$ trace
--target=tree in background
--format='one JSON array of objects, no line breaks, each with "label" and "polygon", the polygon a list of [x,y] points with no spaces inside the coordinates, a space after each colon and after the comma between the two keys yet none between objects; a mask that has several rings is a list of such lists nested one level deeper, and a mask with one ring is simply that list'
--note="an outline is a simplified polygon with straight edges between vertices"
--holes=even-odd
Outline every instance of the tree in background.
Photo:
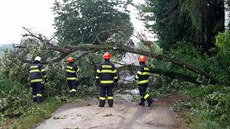
[{"label": "tree in background", "polygon": [[181,12],[187,19],[187,23],[191,24],[190,25],[189,30],[191,30],[190,32],[191,36],[189,36],[189,41],[191,41],[199,46],[201,46],[204,52],[208,52],[209,50],[215,46],[215,37],[219,32],[223,32],[224,30],[224,22],[225,18],[224,13],[225,15],[224,8],[224,0],[201,0],[203,1],[197,0],[183,0],[181,3],[181,8],[182,12]]},{"label": "tree in background", "polygon": [[[151,29],[152,30],[158,35],[158,39],[160,40],[160,44],[164,49],[168,50],[172,44],[176,43],[178,41],[182,40],[185,32],[184,26],[185,20],[180,15],[179,9],[178,0],[147,0],[145,6],[142,6],[142,11],[147,14],[144,19],[145,20],[147,24],[147,28]],[[152,21],[156,22],[154,24],[150,24],[148,23],[152,23]]]},{"label": "tree in background", "polygon": [[[99,39],[103,42],[109,38],[114,32],[122,31],[129,38],[132,34],[133,30],[129,15],[126,11],[119,11],[125,8],[131,1],[124,2],[117,0],[64,0],[61,2],[55,1],[53,9],[54,13],[56,16],[54,25],[56,29],[56,34],[61,43],[68,42],[68,44],[72,44],[89,43],[94,43],[96,38],[97,38],[99,33],[105,32],[102,37],[101,35]],[[113,33],[109,33],[112,31]],[[119,6],[119,10],[118,9]]]},{"label": "tree in background", "polygon": [[211,48],[215,46],[215,36],[220,32],[224,31],[224,0],[176,0],[172,1],[168,0],[147,0],[145,6],[143,6],[142,11],[145,13],[151,13],[155,15],[148,15],[144,18],[148,21],[155,21],[155,23],[146,25],[151,29],[154,30],[159,37],[160,43],[161,41],[161,46],[167,50],[171,48],[172,44],[174,44],[178,41],[184,40],[192,43],[196,46],[201,47],[204,52],[208,52]]}]

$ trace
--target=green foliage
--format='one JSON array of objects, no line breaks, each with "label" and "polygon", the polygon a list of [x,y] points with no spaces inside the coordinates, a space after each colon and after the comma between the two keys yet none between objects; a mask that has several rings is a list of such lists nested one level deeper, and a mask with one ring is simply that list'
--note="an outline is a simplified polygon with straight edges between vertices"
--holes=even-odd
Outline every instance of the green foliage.
[{"label": "green foliage", "polygon": [[61,42],[70,44],[91,43],[95,40],[99,33],[101,33],[100,40],[104,42],[108,38],[111,36],[110,33],[118,30],[123,31],[129,38],[132,34],[132,25],[129,16],[126,12],[122,12],[115,8],[119,6],[125,8],[128,4],[128,2],[113,0],[86,0],[88,1],[82,0],[63,0],[63,2],[55,1],[53,9],[55,16],[56,14],[55,21],[55,27],[57,30],[56,34]]},{"label": "green foliage", "polygon": [[47,97],[59,96],[63,96],[67,94],[68,94],[68,88],[66,78],[66,73],[64,69],[61,69],[61,66],[57,63],[55,63],[51,65],[47,71],[48,82],[45,83],[45,87],[44,96]]},{"label": "green foliage", "polygon": [[[19,55],[24,55],[22,54],[28,50],[17,50],[16,54],[14,50],[5,52],[5,56],[0,59],[1,63],[0,72],[0,112],[0,125],[5,124],[6,121],[11,121],[13,117],[15,120],[22,119],[22,120],[16,128],[27,128],[33,126],[35,122],[39,122],[43,119],[49,117],[52,111],[57,108],[58,103],[61,103],[62,101],[73,102],[79,98],[84,98],[91,94],[98,93],[96,86],[95,88],[94,75],[96,70],[92,68],[92,61],[99,62],[99,57],[95,59],[95,54],[91,54],[87,57],[81,58],[77,63],[82,71],[77,75],[80,81],[80,85],[77,89],[77,96],[73,98],[69,98],[68,89],[66,78],[66,74],[64,64],[59,62],[47,64],[48,65],[44,64],[47,74],[48,78],[48,82],[45,82],[44,93],[44,101],[40,107],[32,103],[32,98],[30,84],[28,80],[29,72],[27,66],[28,64],[22,62]],[[34,45],[30,46],[32,42],[24,42],[24,45],[29,45],[32,49]],[[50,102],[49,99],[54,98],[55,100]],[[47,104],[51,102],[53,104]],[[49,108],[51,109],[46,109],[46,107]],[[47,57],[51,55],[47,55]]]},{"label": "green foliage", "polygon": [[6,51],[10,49],[12,49],[12,45],[10,44],[4,44],[0,45],[0,58],[4,56],[5,52]]},{"label": "green foliage", "polygon": [[138,43],[137,44],[138,49],[139,48],[153,53],[156,54],[160,55],[163,54],[163,49],[159,46],[159,42],[152,41],[152,43],[151,48],[152,46],[151,50],[152,48],[152,52],[149,47],[144,45],[142,42]]},{"label": "green foliage", "polygon": [[228,67],[230,63],[230,57],[229,59],[230,55],[230,31],[228,31],[230,30],[226,31],[223,33],[219,33],[216,37],[216,44],[219,49],[220,47],[219,58],[221,58],[221,61],[224,66],[224,67]]},{"label": "green foliage", "polygon": [[226,61],[229,57],[221,52],[223,51],[217,51],[220,49],[213,49],[212,52],[217,54],[213,54],[213,56],[203,55],[202,54],[200,49],[198,49],[191,44],[186,42],[179,42],[172,47],[171,51],[167,53],[169,57],[176,58],[193,65],[197,66],[201,68],[218,78],[226,86],[213,85],[208,85],[208,80],[199,75],[186,70],[187,69],[182,69],[176,66],[171,63],[160,61],[151,60],[151,65],[155,65],[157,68],[161,68],[170,71],[174,71],[195,77],[196,77],[198,82],[201,82],[206,85],[197,86],[187,83],[174,80],[159,76],[156,81],[152,84],[156,89],[160,95],[164,95],[168,93],[180,90],[183,90],[185,94],[190,96],[190,101],[182,101],[180,100],[171,106],[171,109],[175,111],[189,111],[189,127],[195,129],[199,128],[200,129],[213,128],[211,129],[220,128],[227,128],[230,126],[228,122],[230,118],[228,118],[230,110],[229,103],[230,105],[230,100],[229,96],[230,92],[229,87],[224,87],[229,85],[229,78],[230,80],[229,71],[229,65],[226,64]]},{"label": "green foliage", "polygon": [[20,60],[16,57],[16,53],[13,52],[13,50],[8,50],[5,52],[5,56],[0,59],[0,70],[3,75],[11,80],[20,82],[27,83],[28,72],[24,72],[27,71],[26,67],[27,66],[23,64],[21,60]]},{"label": "green foliage", "polygon": [[203,51],[207,52],[214,47],[214,37],[220,32],[224,31],[224,1],[208,0],[205,1],[199,0],[148,0],[145,5],[142,6],[142,12],[144,13],[145,19],[143,20],[147,21],[147,27],[154,31],[159,37],[160,44],[165,50],[169,50],[176,42],[184,40],[193,43],[193,45],[201,47]]},{"label": "green foliage", "polygon": [[170,109],[174,111],[178,111],[177,112],[181,111],[186,107],[191,107],[191,103],[189,102],[184,102],[181,100],[176,101],[174,104],[173,103],[170,107]]},{"label": "green foliage", "polygon": [[102,62],[102,58],[100,57],[101,56],[95,53],[91,53],[93,54],[90,54],[86,57],[84,57],[77,61],[77,63],[80,69],[80,71],[78,75],[79,80],[82,85],[93,86],[95,86],[95,80],[96,72],[95,72],[97,68],[98,63]]},{"label": "green foliage", "polygon": [[220,48],[221,48],[222,53],[223,52],[225,52],[229,51],[230,45],[230,31],[228,30],[222,33],[219,33],[216,37],[216,45]]},{"label": "green foliage", "polygon": [[[230,76],[229,73],[230,68],[229,67],[225,62],[228,57],[229,56],[224,56],[219,53],[216,49],[213,49],[217,54],[211,57],[207,55],[202,55],[200,49],[198,49],[191,44],[186,42],[180,42],[176,44],[175,44],[171,51],[167,53],[169,57],[179,59],[185,62],[201,68],[205,71],[219,79],[224,85],[228,85],[229,83]],[[198,74],[196,74],[192,72],[177,66],[176,66],[169,62],[159,61],[155,61],[154,64],[157,68],[161,68],[166,70],[169,71],[173,71],[191,76],[196,77],[198,82],[200,82],[204,84],[208,84],[210,82],[202,76]]]},{"label": "green foliage", "polygon": [[169,97],[171,93],[179,91],[185,88],[188,84],[188,83],[182,81],[177,79],[171,79],[167,77],[163,76],[154,76],[154,77],[149,80],[151,80],[149,86],[148,93],[149,93],[155,98],[165,98]]},{"label": "green foliage", "polygon": [[[200,123],[202,123],[202,127],[205,128],[225,128],[228,126],[230,126],[228,122],[229,122],[230,103],[230,88],[216,85],[215,86],[209,85],[208,86],[196,87],[191,87],[188,89],[186,89],[186,93],[188,93],[193,99],[192,101],[191,99],[191,104],[190,113],[191,113],[193,117],[201,118]],[[194,123],[190,125],[193,126],[193,124],[198,125]],[[209,124],[212,123],[214,124]]]},{"label": "green foliage", "polygon": [[0,119],[4,119],[6,117],[10,118],[17,117],[21,116],[24,112],[25,113],[29,105],[31,105],[31,101],[30,100],[31,96],[30,91],[17,82],[6,79],[2,79],[4,80],[0,80],[0,90],[1,88],[0,95]]},{"label": "green foliage", "polygon": [[44,36],[42,34],[38,34],[39,38],[43,39],[42,40],[36,39],[38,38],[25,37],[20,41],[20,45],[25,46],[26,46],[26,49],[13,49],[16,51],[17,55],[17,57],[21,59],[21,60],[26,58],[27,59],[32,60],[37,56],[39,55],[42,59],[42,61],[48,60],[46,59],[49,58],[53,58],[57,55],[56,51],[52,51],[54,50],[49,48],[51,47],[47,46],[46,42],[53,42],[48,40],[51,40],[49,39],[48,39]]},{"label": "green foliage", "polygon": [[147,27],[154,31],[159,37],[158,37],[160,42],[160,46],[168,50],[171,46],[173,44],[183,39],[183,36],[186,32],[182,30],[185,30],[184,26],[186,26],[185,21],[184,23],[183,17],[180,17],[180,13],[178,7],[178,1],[173,0],[149,0],[148,2],[147,0],[146,6],[142,6],[142,11],[145,13],[150,14],[152,15],[147,15],[144,20],[148,21],[152,21],[149,23],[156,22],[153,24],[147,24]]},{"label": "green foliage", "polygon": [[27,107],[27,111],[21,116],[19,121],[17,123],[13,125],[13,128],[18,129],[26,129],[34,127],[36,122],[37,123],[42,122],[42,120],[47,119],[48,119],[55,110],[61,105],[61,101],[55,98],[51,97],[39,105],[35,104],[33,104]]},{"label": "green foliage", "polygon": [[203,102],[201,103],[202,107],[202,113],[203,113],[212,119],[214,119],[218,121],[219,122],[228,123],[230,120],[229,115],[230,117],[230,88],[223,88],[221,91],[217,91],[212,93],[205,96]]},{"label": "green foliage", "polygon": [[214,92],[222,89],[222,87],[213,85],[207,85],[209,86],[204,85],[200,85],[202,86],[189,88],[188,86],[188,90],[189,91],[185,90],[188,95],[199,98],[201,97],[202,98],[209,94],[212,94]]},{"label": "green foliage", "polygon": [[170,92],[175,92],[171,90],[178,90],[182,89],[182,88],[184,84],[183,82],[177,79],[173,79],[173,80],[163,76],[158,76],[160,77],[157,77],[155,84],[157,87],[164,87],[166,91],[167,89],[170,90],[172,91]]}]

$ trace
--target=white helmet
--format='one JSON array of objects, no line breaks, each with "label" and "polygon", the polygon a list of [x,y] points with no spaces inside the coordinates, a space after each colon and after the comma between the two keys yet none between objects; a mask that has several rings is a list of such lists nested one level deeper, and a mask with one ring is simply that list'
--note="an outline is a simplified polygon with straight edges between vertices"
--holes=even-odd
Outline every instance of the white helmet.
[{"label": "white helmet", "polygon": [[37,56],[36,56],[34,60],[37,61],[41,61],[41,57]]}]

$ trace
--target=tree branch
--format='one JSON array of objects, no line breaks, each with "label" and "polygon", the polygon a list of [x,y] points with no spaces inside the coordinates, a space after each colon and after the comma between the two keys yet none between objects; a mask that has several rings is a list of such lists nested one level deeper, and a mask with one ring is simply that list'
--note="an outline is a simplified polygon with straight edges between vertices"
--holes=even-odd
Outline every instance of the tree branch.
[{"label": "tree branch", "polygon": [[69,50],[72,52],[79,50],[96,50],[94,51],[101,50],[113,50],[127,52],[144,55],[150,57],[160,60],[164,60],[165,61],[170,62],[182,68],[187,69],[195,73],[203,75],[205,78],[209,79],[212,84],[219,84],[220,82],[220,81],[208,73],[206,72],[202,69],[193,65],[187,63],[175,58],[171,58],[164,55],[161,55],[153,54],[150,52],[136,48],[132,48],[124,45],[119,47],[110,46],[104,45],[97,45],[85,44],[81,44],[83,45],[79,45],[71,48],[73,49]]},{"label": "tree branch", "polygon": [[53,49],[61,53],[61,55],[53,60],[51,61],[57,61],[62,59],[69,54],[74,52],[77,51],[95,51],[106,50],[104,51],[112,50],[117,51],[128,52],[143,55],[160,60],[164,60],[165,61],[170,62],[184,69],[190,70],[191,71],[195,73],[203,75],[206,79],[209,79],[212,84],[217,84],[221,82],[213,76],[206,72],[202,69],[193,65],[189,64],[178,59],[169,57],[164,55],[160,55],[154,54],[150,52],[136,48],[130,47],[131,46],[120,45],[119,47],[115,47],[110,45],[101,45],[85,44],[81,44],[77,46],[73,46],[70,48],[63,48],[50,43],[50,41],[43,39],[42,36],[37,36],[33,34],[27,29],[26,29],[29,34],[29,35],[26,36],[31,36],[40,40],[47,44]]},{"label": "tree branch", "polygon": [[[178,79],[184,81],[190,82],[191,83],[197,84],[199,85],[203,83],[198,82],[196,77],[189,76],[184,74],[171,71],[166,71],[162,69],[151,68],[150,66],[150,72],[156,74],[162,75],[168,77],[172,79]],[[127,65],[123,64],[123,66],[121,67],[116,68],[119,70],[128,70],[133,71],[133,70],[138,68],[138,66],[132,65]]]}]

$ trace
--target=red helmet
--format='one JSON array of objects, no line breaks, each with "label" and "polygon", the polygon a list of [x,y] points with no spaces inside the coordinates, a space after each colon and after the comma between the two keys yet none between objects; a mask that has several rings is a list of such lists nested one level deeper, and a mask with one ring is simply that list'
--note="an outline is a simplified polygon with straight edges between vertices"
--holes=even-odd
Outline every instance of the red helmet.
[{"label": "red helmet", "polygon": [[69,57],[68,59],[67,57],[67,62],[72,63],[70,62],[74,62],[74,61],[73,57]]},{"label": "red helmet", "polygon": [[107,52],[105,54],[104,52],[103,58],[106,59],[110,59],[111,58],[111,54]]},{"label": "red helmet", "polygon": [[146,60],[147,60],[145,56],[142,55],[138,58],[139,62],[146,62]]}]

